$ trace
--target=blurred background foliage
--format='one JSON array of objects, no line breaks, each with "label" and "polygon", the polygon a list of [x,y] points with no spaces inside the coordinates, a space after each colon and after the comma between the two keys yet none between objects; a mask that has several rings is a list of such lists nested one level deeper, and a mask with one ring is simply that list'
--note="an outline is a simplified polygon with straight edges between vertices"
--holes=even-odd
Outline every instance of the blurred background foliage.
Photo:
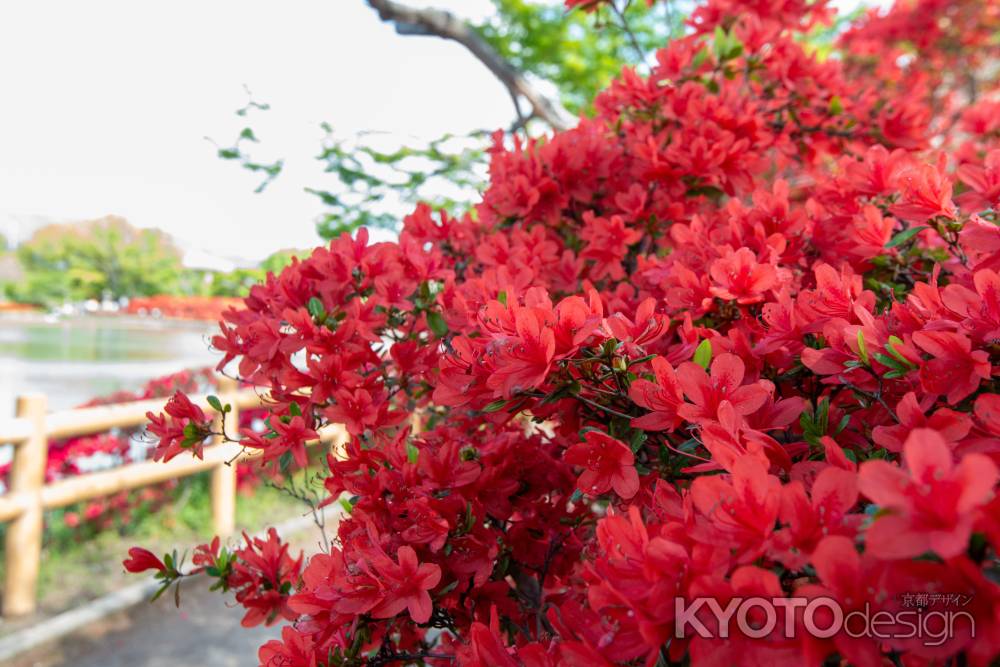
[{"label": "blurred background foliage", "polygon": [[89,300],[108,301],[160,295],[181,296],[213,296],[232,297],[245,296],[253,285],[264,280],[268,272],[280,272],[297,252],[291,249],[275,252],[255,267],[222,271],[185,267],[182,254],[169,235],[156,229],[139,229],[116,215],[95,220],[43,226],[14,250],[7,250],[5,241],[0,242],[0,294],[15,302],[52,308],[67,303],[77,303]]},{"label": "blurred background foliage", "polygon": [[117,299],[128,296],[178,292],[181,285],[181,255],[168,236],[157,230],[135,228],[122,218],[109,216],[98,220],[73,225],[55,224],[44,226],[17,248],[16,255],[22,272],[21,280],[10,283],[7,290],[15,301],[49,304],[93,298]]},{"label": "blurred background foliage", "polygon": [[[654,60],[655,51],[681,32],[686,11],[682,2],[656,3],[651,9],[644,0],[622,0],[593,12],[567,11],[562,2],[530,0],[491,0],[496,11],[481,22],[466,21],[466,26],[545,96],[575,116],[588,113],[593,97],[628,65],[642,69]],[[369,132],[346,136],[338,135],[333,124],[324,123],[325,139],[316,157],[331,180],[306,189],[324,204],[316,223],[319,234],[327,239],[364,227],[393,230],[419,200],[459,214],[469,209],[486,181],[486,151],[496,128],[483,128],[465,135],[447,135],[427,141],[402,141],[385,133]],[[256,192],[263,192],[285,167],[284,160],[260,161],[254,155],[254,145],[260,142],[251,125],[246,124],[231,145],[218,148],[218,156],[262,177]],[[553,128],[539,117],[525,118],[522,111],[512,106],[510,130],[536,137]],[[235,113],[242,118],[269,110],[269,105],[252,99]],[[491,75],[484,66],[483,76]]]},{"label": "blurred background foliage", "polygon": [[615,3],[592,12],[568,11],[562,3],[540,2],[529,0],[493,0],[496,12],[474,28],[503,58],[517,69],[547,83],[556,89],[563,106],[574,115],[587,114],[594,96],[619,74],[623,66],[652,62],[654,52],[682,30],[682,13],[676,9],[677,3],[657,3],[651,9],[644,0]]}]

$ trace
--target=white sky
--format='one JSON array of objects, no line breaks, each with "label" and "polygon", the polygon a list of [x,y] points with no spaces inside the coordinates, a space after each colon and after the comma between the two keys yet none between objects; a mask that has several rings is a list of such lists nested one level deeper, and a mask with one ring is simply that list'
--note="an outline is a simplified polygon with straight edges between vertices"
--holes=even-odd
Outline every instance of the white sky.
[{"label": "white sky", "polygon": [[[191,245],[222,255],[258,259],[279,248],[307,246],[318,241],[313,224],[321,205],[302,188],[324,184],[319,164],[311,158],[319,151],[322,121],[328,121],[346,135],[365,128],[430,139],[445,133],[506,126],[513,116],[510,101],[499,83],[460,46],[433,38],[397,36],[362,0],[174,0],[168,2],[93,0],[7,0],[0,3],[0,230],[14,235],[36,216],[64,220],[119,214],[140,226],[162,228]],[[246,102],[244,84],[273,109],[250,119],[265,148],[286,159],[286,171],[262,196],[252,193],[260,179],[219,158],[205,136],[229,146],[243,125],[233,112]],[[488,0],[425,0],[431,4],[474,16],[488,10]]]},{"label": "white sky", "polygon": [[[0,231],[35,216],[74,220],[118,213],[139,226],[160,227],[182,239],[223,255],[260,258],[279,248],[317,243],[313,220],[322,207],[301,188],[325,182],[316,161],[324,119],[346,134],[366,128],[428,138],[454,131],[505,126],[513,116],[508,96],[491,75],[459,46],[432,38],[400,37],[361,0],[297,0],[293,2],[250,0],[174,0],[168,3],[100,0],[36,0],[0,3]],[[258,178],[217,157],[206,135],[229,146],[244,122],[232,113],[245,103],[244,83],[273,110],[250,119],[265,148],[286,159],[286,172],[262,195],[253,194]],[[486,0],[436,0],[434,4],[473,15],[488,8]]]}]

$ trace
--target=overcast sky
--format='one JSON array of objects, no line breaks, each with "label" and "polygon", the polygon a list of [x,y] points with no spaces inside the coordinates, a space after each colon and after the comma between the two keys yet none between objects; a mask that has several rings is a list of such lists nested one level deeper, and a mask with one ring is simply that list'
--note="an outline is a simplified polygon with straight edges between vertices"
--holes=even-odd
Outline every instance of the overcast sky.
[{"label": "overcast sky", "polygon": [[[458,46],[434,38],[399,37],[361,0],[298,0],[291,2],[248,0],[178,0],[168,3],[98,0],[37,0],[0,4],[0,230],[37,216],[73,220],[118,213],[139,226],[157,227],[219,254],[258,258],[283,247],[317,243],[313,221],[321,207],[302,187],[325,182],[313,157],[319,150],[322,120],[347,134],[367,128],[430,139],[450,131],[505,126],[513,114],[505,91],[482,66]],[[259,179],[218,158],[207,136],[229,145],[243,125],[233,112],[245,103],[244,83],[273,109],[251,121],[266,148],[287,159],[287,170],[262,196],[252,193]],[[435,1],[463,13],[486,11],[486,0]]]}]

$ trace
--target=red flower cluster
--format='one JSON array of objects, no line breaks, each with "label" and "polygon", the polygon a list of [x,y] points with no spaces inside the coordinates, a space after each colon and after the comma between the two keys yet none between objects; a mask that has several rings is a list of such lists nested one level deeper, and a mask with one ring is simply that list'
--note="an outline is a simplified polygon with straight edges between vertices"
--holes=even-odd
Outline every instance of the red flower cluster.
[{"label": "red flower cluster", "polygon": [[[1000,229],[997,212],[1000,117],[995,95],[997,6],[985,0],[918,0],[861,20],[839,41],[840,58],[822,59],[802,46],[801,33],[830,17],[824,4],[792,0],[711,0],[693,13],[690,34],[662,49],[648,78],[628,69],[596,101],[595,116],[542,142],[495,139],[488,188],[474,214],[457,218],[422,207],[406,218],[397,243],[370,243],[366,232],[341,237],[252,290],[244,309],[227,312],[214,344],[245,380],[271,391],[270,431],[243,439],[271,459],[297,452],[326,423],[345,423],[351,441],[329,456],[326,490],[346,508],[331,547],[299,566],[271,538],[232,554],[206,545],[200,562],[237,594],[252,621],[283,617],[293,621],[259,652],[264,666],[413,664],[490,666],[714,664],[795,665],[842,661],[860,665],[989,664],[1000,655],[1000,496]],[[817,632],[796,604],[812,600],[884,615],[883,633]],[[743,631],[724,636],[721,617],[677,611],[707,599],[721,610],[746,597],[777,600],[783,612],[776,626],[755,615]],[[939,638],[909,634],[898,620],[906,609],[934,618],[950,603],[966,614]],[[177,447],[177,429],[199,420],[178,398],[174,418],[157,423],[165,455]]]}]

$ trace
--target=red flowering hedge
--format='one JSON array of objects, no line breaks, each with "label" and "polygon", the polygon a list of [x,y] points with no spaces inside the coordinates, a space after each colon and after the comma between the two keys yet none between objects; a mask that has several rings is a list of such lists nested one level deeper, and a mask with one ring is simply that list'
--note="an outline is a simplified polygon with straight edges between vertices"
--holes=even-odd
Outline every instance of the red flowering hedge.
[{"label": "red flowering hedge", "polygon": [[[106,432],[49,441],[44,480],[48,482],[146,460],[156,451],[144,440],[142,428],[116,428]],[[170,481],[133,491],[125,491],[83,503],[57,514],[69,529],[79,529],[77,537],[84,538],[96,531],[108,530],[129,523],[138,508],[155,511],[170,504],[174,499],[173,489],[177,488],[177,480]],[[169,397],[176,392],[202,393],[217,389],[219,375],[209,368],[182,371],[150,380],[136,391],[119,391],[93,399],[77,407],[84,408]],[[238,483],[241,490],[249,492],[264,480],[259,469],[248,462],[238,465]],[[264,410],[242,410],[240,414],[240,426],[248,429],[267,416]],[[0,464],[0,487],[6,489],[10,470],[10,462]]]},{"label": "red flowering hedge", "polygon": [[240,300],[232,297],[194,296],[158,295],[147,297],[135,297],[130,300],[126,310],[129,314],[146,315],[191,320],[203,320],[214,321],[226,310],[239,304]]},{"label": "red flowering hedge", "polygon": [[[801,35],[829,17],[823,4],[792,0],[712,0],[692,14],[690,35],[663,48],[648,78],[627,69],[597,100],[595,117],[544,140],[494,144],[490,184],[474,214],[456,218],[421,207],[405,219],[398,242],[370,244],[366,232],[336,240],[254,289],[241,310],[229,311],[214,344],[244,379],[273,392],[269,433],[242,438],[270,460],[295,455],[324,423],[345,423],[352,440],[330,461],[326,489],[349,507],[330,550],[295,559],[274,533],[230,552],[216,541],[197,550],[193,572],[208,572],[248,610],[244,624],[283,621],[282,637],[260,648],[261,665],[603,665],[946,664],[990,665],[1000,651],[1000,498],[996,495],[1000,449],[1000,226],[1000,104],[993,95],[1000,16],[996,2],[912,0],[884,15],[867,14],[840,36],[835,56],[823,60],[805,47]],[[207,418],[178,400],[154,425],[163,458],[194,447],[208,432]],[[166,587],[190,571],[136,548],[125,565],[131,570],[155,569]],[[939,624],[948,611],[958,620],[939,639],[907,632],[905,613]],[[884,613],[877,628],[825,632],[841,613]],[[756,597],[772,606],[735,614],[731,603]]]}]

